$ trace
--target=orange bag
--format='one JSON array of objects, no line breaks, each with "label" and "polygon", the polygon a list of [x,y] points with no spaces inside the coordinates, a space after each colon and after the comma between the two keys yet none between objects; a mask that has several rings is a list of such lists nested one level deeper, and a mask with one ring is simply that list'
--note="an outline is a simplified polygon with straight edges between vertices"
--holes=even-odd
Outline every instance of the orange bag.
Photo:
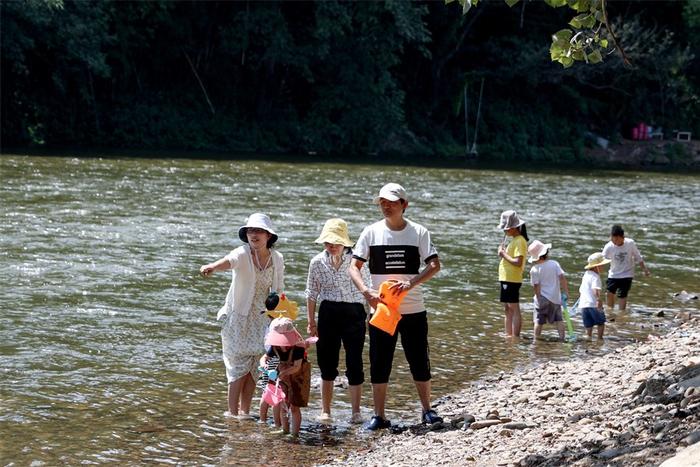
[{"label": "orange bag", "polygon": [[381,302],[378,304],[376,309],[369,322],[374,326],[393,336],[395,334],[397,325],[401,318],[401,314],[398,310],[400,305],[408,290],[404,290],[397,294],[390,290],[389,287],[398,281],[385,281],[380,284],[379,293]]}]

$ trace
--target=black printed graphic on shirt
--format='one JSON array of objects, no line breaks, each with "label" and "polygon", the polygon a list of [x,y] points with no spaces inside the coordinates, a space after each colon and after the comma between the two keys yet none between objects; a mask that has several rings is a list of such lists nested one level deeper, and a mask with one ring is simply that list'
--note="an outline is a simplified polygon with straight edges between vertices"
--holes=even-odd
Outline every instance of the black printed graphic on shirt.
[{"label": "black printed graphic on shirt", "polygon": [[420,266],[420,254],[418,246],[406,245],[376,245],[370,246],[369,263],[369,269],[371,274],[376,275],[399,274],[418,274]]}]

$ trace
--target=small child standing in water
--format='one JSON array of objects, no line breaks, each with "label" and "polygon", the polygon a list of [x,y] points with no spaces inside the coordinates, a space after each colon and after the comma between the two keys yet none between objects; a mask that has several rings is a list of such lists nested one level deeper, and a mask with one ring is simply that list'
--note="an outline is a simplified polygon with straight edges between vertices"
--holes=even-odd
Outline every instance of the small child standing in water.
[{"label": "small child standing in water", "polygon": [[545,244],[538,240],[534,240],[528,249],[530,256],[529,262],[534,264],[530,272],[532,285],[535,291],[534,299],[536,316],[534,329],[535,339],[541,335],[542,327],[545,323],[553,323],[556,327],[561,341],[565,341],[565,328],[562,313],[562,301],[568,297],[568,285],[563,270],[558,262],[548,258],[552,243]]},{"label": "small child standing in water", "polygon": [[285,407],[281,407],[281,424],[284,432],[297,436],[299,432],[302,418],[300,407],[307,407],[310,391],[310,366],[306,356],[306,343],[295,327],[291,319],[282,317],[273,319],[269,327],[269,331],[265,340],[265,344],[270,347],[261,360],[261,363],[267,363],[271,358],[275,357],[279,358],[278,377],[286,395]]},{"label": "small child standing in water", "polygon": [[[258,382],[258,386],[264,391],[269,381],[274,383],[277,378],[279,363],[279,359],[277,356],[269,357],[266,353],[260,360],[261,376]],[[267,423],[269,405],[264,398],[261,398],[259,409],[260,423]],[[273,407],[273,418],[275,427],[279,429],[282,427],[280,409],[279,405]]]},{"label": "small child standing in water", "polygon": [[579,303],[579,310],[581,308],[583,324],[589,338],[591,338],[593,326],[597,326],[597,335],[599,339],[603,338],[606,319],[603,307],[602,294],[602,286],[600,275],[605,265],[612,261],[604,257],[602,253],[598,252],[590,255],[588,258],[588,263],[585,267],[586,271],[579,289],[580,294]]}]

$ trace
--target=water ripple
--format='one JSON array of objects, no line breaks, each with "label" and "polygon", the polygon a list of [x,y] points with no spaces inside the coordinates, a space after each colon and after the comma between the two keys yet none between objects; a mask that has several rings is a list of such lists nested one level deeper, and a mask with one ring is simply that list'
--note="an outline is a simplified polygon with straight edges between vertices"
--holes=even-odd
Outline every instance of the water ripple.
[{"label": "water ripple", "polygon": [[[309,259],[320,249],[313,242],[326,218],[340,216],[348,221],[351,238],[356,239],[365,225],[380,217],[372,198],[385,181],[402,182],[410,194],[407,217],[430,227],[444,270],[424,288],[429,311],[434,395],[442,395],[486,375],[544,361],[598,353],[661,330],[675,312],[697,310],[698,304],[675,302],[671,293],[696,288],[695,234],[699,226],[700,182],[697,177],[667,174],[607,173],[529,173],[380,166],[222,161],[52,158],[5,156],[0,157],[0,215],[2,306],[0,317],[0,407],[0,458],[19,464],[45,465],[91,463],[214,465],[242,463],[276,465],[307,464],[368,443],[368,434],[347,423],[350,410],[346,389],[336,388],[337,426],[329,431],[312,421],[319,411],[317,393],[304,413],[303,435],[295,442],[270,434],[268,426],[225,418],[226,383],[215,316],[223,301],[231,277],[223,273],[205,281],[197,275],[199,265],[222,256],[240,244],[236,231],[252,211],[270,212],[280,237],[278,248],[285,255],[287,292],[302,304]],[[515,208],[527,219],[530,237],[553,243],[552,257],[562,263],[574,291],[580,280],[587,255],[603,248],[611,224],[621,222],[640,247],[654,276],[634,280],[631,312],[610,323],[604,344],[581,342],[564,346],[551,340],[532,342],[531,287],[522,287],[526,337],[515,343],[502,338],[502,309],[497,300],[496,247],[503,237],[496,227],[501,210]],[[399,345],[386,414],[397,423],[414,423],[420,411],[410,374]]]}]

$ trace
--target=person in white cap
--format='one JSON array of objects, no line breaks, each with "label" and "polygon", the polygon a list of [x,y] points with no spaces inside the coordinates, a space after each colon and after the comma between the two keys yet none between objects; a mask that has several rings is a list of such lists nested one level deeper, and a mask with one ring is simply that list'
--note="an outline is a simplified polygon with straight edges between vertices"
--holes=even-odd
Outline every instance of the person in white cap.
[{"label": "person in white cap", "polygon": [[[346,222],[342,219],[334,218],[326,221],[321,233],[315,242],[323,245],[324,250],[318,254],[310,261],[306,289],[308,326],[307,331],[312,336],[317,336],[316,351],[322,381],[321,386],[322,412],[318,420],[322,424],[332,424],[331,407],[334,382],[337,377],[341,344],[345,351],[346,376],[348,381],[352,413],[350,421],[355,424],[363,422],[360,409],[362,389],[364,378],[363,352],[366,332],[366,300],[352,282],[348,274],[352,259],[352,252],[351,248],[354,244],[350,239]],[[369,283],[369,275],[365,273],[364,282]],[[316,318],[316,310],[319,303],[318,312],[318,322]]]},{"label": "person in white cap", "polygon": [[[431,378],[428,341],[428,320],[422,294],[418,286],[433,277],[441,269],[437,252],[431,240],[429,231],[423,226],[405,218],[404,213],[409,204],[406,192],[400,184],[389,183],[382,187],[374,202],[380,206],[383,219],[365,228],[361,234],[354,249],[353,260],[349,273],[355,285],[362,293],[374,311],[380,301],[378,290],[381,283],[388,280],[396,281],[392,288],[398,293],[407,291],[399,309],[401,317],[393,336],[373,325],[369,325],[371,382],[373,391],[374,414],[367,428],[373,430],[389,428],[391,424],[384,414],[388,385],[397,339],[400,333],[402,344],[422,406],[422,423],[431,424],[443,421],[431,407]],[[369,266],[372,288],[368,288],[362,279],[361,269],[366,262]]]},{"label": "person in white cap", "polygon": [[[505,315],[504,320],[504,327],[506,336],[519,337],[522,326],[522,318],[519,303],[519,292],[522,285],[525,266],[525,260],[527,253],[527,244],[528,238],[525,223],[513,209],[502,212],[498,229],[503,230],[505,234],[503,241],[498,248],[498,255],[501,259],[499,263],[500,302],[504,304]],[[506,247],[505,243],[506,236],[512,238]]]},{"label": "person in white cap", "polygon": [[239,228],[238,235],[244,245],[238,247],[222,258],[212,263],[201,266],[200,273],[206,277],[217,271],[232,270],[232,279],[225,303],[218,312],[217,319],[223,322],[221,330],[223,360],[225,364],[228,384],[228,406],[230,415],[242,420],[252,419],[250,409],[256,386],[256,376],[258,372],[259,356],[265,350],[264,341],[270,319],[265,315],[265,300],[271,290],[282,294],[284,286],[284,264],[282,255],[272,248],[278,238],[267,215],[260,213],[254,213],[248,217],[246,224]]},{"label": "person in white cap", "polygon": [[583,324],[589,338],[592,337],[592,332],[593,326],[597,326],[597,335],[599,339],[603,338],[605,326],[606,318],[604,311],[602,296],[602,286],[600,275],[606,265],[612,261],[604,257],[602,253],[598,252],[591,254],[588,258],[588,262],[585,267],[586,271],[584,274],[579,290],[580,295],[578,308],[581,309]]},{"label": "person in white cap", "polygon": [[564,271],[558,262],[549,258],[552,243],[545,244],[538,240],[534,240],[527,250],[530,256],[529,262],[534,264],[530,271],[531,283],[534,289],[535,318],[534,333],[536,339],[541,335],[543,325],[547,323],[555,324],[561,341],[565,341],[565,327],[562,312],[562,302],[568,298],[569,291]]}]

